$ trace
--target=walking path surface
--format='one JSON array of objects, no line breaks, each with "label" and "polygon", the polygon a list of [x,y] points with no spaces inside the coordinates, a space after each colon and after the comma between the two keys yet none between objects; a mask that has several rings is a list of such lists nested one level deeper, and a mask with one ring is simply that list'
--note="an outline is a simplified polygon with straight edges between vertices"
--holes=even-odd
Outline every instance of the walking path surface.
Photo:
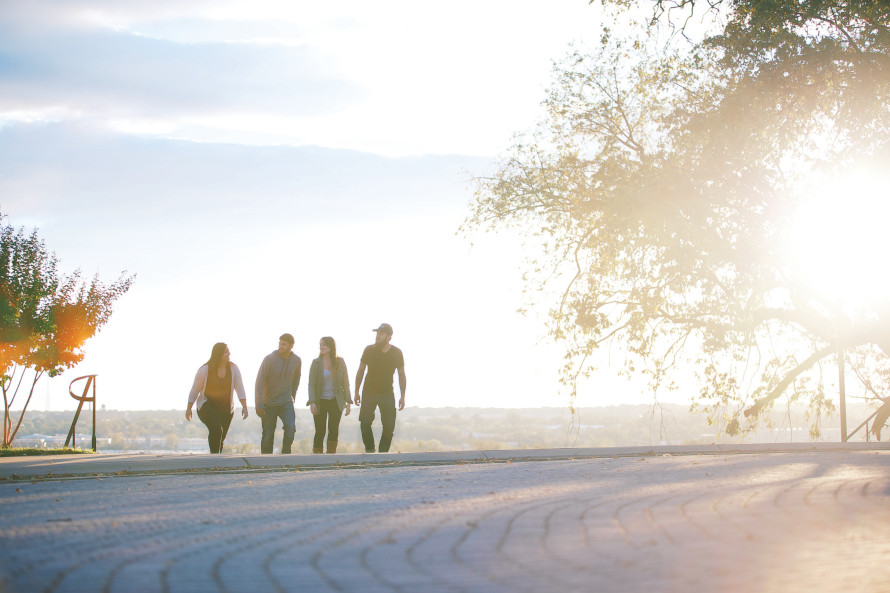
[{"label": "walking path surface", "polygon": [[0,591],[400,591],[538,591],[705,592],[890,591],[890,537],[890,446],[883,444],[806,444],[782,445],[573,449],[325,456],[112,455],[0,459]]},{"label": "walking path surface", "polygon": [[454,451],[405,453],[310,455],[301,454],[279,455],[263,455],[155,454],[150,453],[0,457],[0,479],[69,477],[99,474],[145,474],[149,473],[211,471],[267,471],[294,468],[315,469],[389,465],[426,465],[507,461],[521,461],[661,455],[699,455],[783,452],[875,450],[890,450],[890,443],[777,443],[763,444],[652,446],[602,448],[576,448]]}]

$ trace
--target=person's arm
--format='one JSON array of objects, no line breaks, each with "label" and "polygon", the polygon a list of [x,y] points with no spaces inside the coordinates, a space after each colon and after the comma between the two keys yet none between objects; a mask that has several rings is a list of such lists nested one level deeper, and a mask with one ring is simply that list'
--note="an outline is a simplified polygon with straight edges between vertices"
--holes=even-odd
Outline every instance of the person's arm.
[{"label": "person's arm", "polygon": [[296,370],[294,376],[292,387],[292,397],[295,401],[297,391],[300,383],[301,375],[301,359],[296,355]]},{"label": "person's arm", "polygon": [[247,407],[246,394],[240,370],[233,362],[232,364],[234,389],[237,394],[242,407],[242,418],[245,419],[248,417],[248,411]]},{"label": "person's arm", "polygon": [[185,414],[186,421],[190,421],[192,416],[192,408],[197,398],[202,391],[207,377],[207,366],[203,365],[197,372],[191,389],[189,394],[187,408]]},{"label": "person's arm", "polygon": [[257,415],[261,418],[263,417],[264,413],[263,392],[268,371],[266,360],[264,359],[258,372],[255,387],[255,408]]},{"label": "person's arm", "polygon": [[355,405],[360,405],[361,401],[361,398],[359,394],[360,388],[362,383],[366,368],[366,364],[363,360],[359,366],[356,376],[355,382],[354,397],[354,401]]},{"label": "person's arm", "polygon": [[344,391],[342,391],[346,394],[346,398],[345,409],[346,407],[345,415],[349,416],[351,409],[352,400],[350,396],[350,388],[348,376],[348,370],[346,366],[345,361],[341,358],[339,361],[339,366],[343,368],[341,368],[341,374],[343,385]]},{"label": "person's arm", "polygon": [[307,406],[309,404],[311,414],[316,415],[317,413],[317,407],[316,402],[317,400],[316,391],[318,387],[318,361],[314,359],[310,365],[308,384]]},{"label": "person's arm", "polygon": [[404,369],[404,366],[402,366],[397,368],[401,396],[399,401],[399,405],[398,409],[403,410],[405,406],[405,395],[407,383],[406,382],[406,377]]}]

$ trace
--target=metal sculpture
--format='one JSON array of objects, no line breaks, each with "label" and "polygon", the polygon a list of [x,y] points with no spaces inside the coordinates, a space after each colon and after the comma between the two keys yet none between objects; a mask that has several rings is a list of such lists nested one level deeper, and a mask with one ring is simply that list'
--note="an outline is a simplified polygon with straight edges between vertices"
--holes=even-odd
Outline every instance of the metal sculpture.
[{"label": "metal sculpture", "polygon": [[[79,401],[72,424],[65,442],[65,447],[69,446],[70,441],[72,445],[76,445],[75,433],[75,429],[84,403],[91,403],[93,420],[92,425],[92,450],[97,451],[96,438],[96,379],[97,375],[87,375],[73,379],[69,385],[69,393],[71,397]],[[81,395],[75,394],[71,389],[74,383],[83,379],[87,380],[86,384]],[[91,391],[92,395],[88,395]]]}]

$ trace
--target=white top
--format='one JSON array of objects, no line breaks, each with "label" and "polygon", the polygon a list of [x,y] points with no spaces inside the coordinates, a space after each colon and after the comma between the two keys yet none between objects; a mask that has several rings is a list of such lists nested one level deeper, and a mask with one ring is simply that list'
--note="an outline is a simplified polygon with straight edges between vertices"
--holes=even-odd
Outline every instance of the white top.
[{"label": "white top", "polygon": [[331,400],[335,398],[332,376],[331,370],[323,369],[323,379],[322,386],[321,399]]}]

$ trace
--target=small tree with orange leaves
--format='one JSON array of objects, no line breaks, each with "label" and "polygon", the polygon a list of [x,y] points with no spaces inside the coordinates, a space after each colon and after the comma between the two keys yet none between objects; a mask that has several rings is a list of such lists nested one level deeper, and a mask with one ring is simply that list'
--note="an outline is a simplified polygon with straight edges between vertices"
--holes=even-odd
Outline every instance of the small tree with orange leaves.
[{"label": "small tree with orange leaves", "polygon": [[[113,303],[129,289],[134,278],[124,273],[110,285],[102,284],[96,276],[88,282],[84,281],[79,270],[68,276],[59,276],[58,260],[54,253],[48,251],[36,231],[26,234],[23,228],[14,229],[0,212],[0,387],[4,401],[3,447],[10,447],[20,427],[38,381],[45,374],[52,378],[84,359],[83,346],[111,317]],[[18,418],[14,420],[13,405],[20,396],[25,398]]]}]

